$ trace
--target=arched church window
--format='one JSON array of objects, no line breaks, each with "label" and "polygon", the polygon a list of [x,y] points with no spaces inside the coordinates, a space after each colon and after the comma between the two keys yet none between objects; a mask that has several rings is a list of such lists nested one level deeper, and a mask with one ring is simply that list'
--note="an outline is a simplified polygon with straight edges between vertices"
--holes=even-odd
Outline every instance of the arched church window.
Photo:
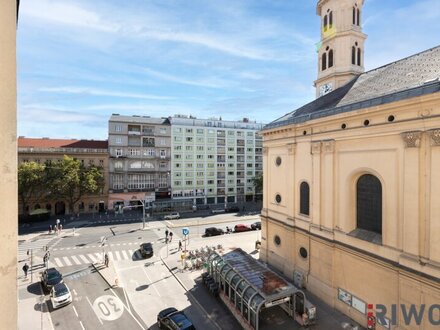
[{"label": "arched church window", "polygon": [[333,24],[333,16],[332,11],[330,11],[329,16],[329,25],[330,29],[332,28]]},{"label": "arched church window", "polygon": [[309,208],[310,210],[309,204],[310,196],[309,198],[310,192],[309,184],[306,182],[302,182],[300,186],[300,213],[304,215],[309,215]]},{"label": "arched church window", "polygon": [[357,65],[360,66],[361,66],[361,50],[359,47],[357,50]]},{"label": "arched church window", "polygon": [[357,25],[360,26],[360,11],[361,10],[357,9]]},{"label": "arched church window", "polygon": [[356,187],[356,200],[357,222],[357,228],[362,229],[380,234],[382,234],[382,188],[381,183],[378,178],[370,174],[365,174],[358,179]]},{"label": "arched church window", "polygon": [[356,25],[356,9],[357,8],[353,7],[352,12],[352,24],[355,25]]},{"label": "arched church window", "polygon": [[324,17],[323,23],[323,27],[324,31],[327,31],[328,21],[328,17],[326,14]]},{"label": "arched church window", "polygon": [[329,68],[333,66],[333,50],[331,50],[333,49],[329,50],[328,57],[328,66]]},{"label": "arched church window", "polygon": [[352,55],[351,53],[352,60],[352,64],[355,65],[356,63],[356,47],[354,46],[352,46]]},{"label": "arched church window", "polygon": [[322,56],[322,71],[326,70],[327,66],[326,68],[327,62],[327,53],[324,52]]}]

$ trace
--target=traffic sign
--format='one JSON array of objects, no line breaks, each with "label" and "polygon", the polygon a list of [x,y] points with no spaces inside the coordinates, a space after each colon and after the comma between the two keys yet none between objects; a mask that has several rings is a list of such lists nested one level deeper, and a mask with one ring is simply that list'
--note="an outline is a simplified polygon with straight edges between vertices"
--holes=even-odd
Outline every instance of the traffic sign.
[{"label": "traffic sign", "polygon": [[184,236],[187,236],[189,233],[189,229],[186,227],[182,229],[182,232]]}]

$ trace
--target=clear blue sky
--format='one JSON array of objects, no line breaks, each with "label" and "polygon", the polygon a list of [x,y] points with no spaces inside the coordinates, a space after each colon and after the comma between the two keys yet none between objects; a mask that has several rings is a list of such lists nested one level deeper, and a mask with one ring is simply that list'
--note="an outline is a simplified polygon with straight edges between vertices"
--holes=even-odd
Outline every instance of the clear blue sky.
[{"label": "clear blue sky", "polygon": [[[223,120],[238,120],[246,116],[258,122],[267,123],[314,99],[315,92],[312,85],[317,73],[317,57],[315,44],[320,40],[319,18],[316,14],[316,0],[71,0],[21,0],[17,37],[18,75],[18,135],[35,137],[107,139],[108,119],[112,113],[161,117],[183,114],[204,118],[221,116]],[[363,13],[363,29],[368,36],[365,52],[365,63],[368,70],[430,48],[440,44],[440,0],[366,0]]]}]

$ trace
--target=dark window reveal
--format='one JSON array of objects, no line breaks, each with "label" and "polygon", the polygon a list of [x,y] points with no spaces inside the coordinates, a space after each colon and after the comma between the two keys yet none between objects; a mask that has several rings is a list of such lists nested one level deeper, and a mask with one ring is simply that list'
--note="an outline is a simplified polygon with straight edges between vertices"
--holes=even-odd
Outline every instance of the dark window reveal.
[{"label": "dark window reveal", "polygon": [[331,50],[329,51],[328,66],[329,68],[333,66],[333,50]]},{"label": "dark window reveal", "polygon": [[352,59],[352,64],[355,65],[356,63],[356,47],[352,46],[352,55],[351,53]]},{"label": "dark window reveal", "polygon": [[356,193],[357,191],[357,228],[363,229],[377,233],[382,235],[382,187],[378,178],[370,174],[365,174],[360,177],[357,182]]},{"label": "dark window reveal", "polygon": [[327,54],[325,53],[323,53],[322,58],[322,71],[326,70]]},{"label": "dark window reveal", "polygon": [[274,239],[274,243],[278,246],[281,244],[281,240],[279,236],[277,235],[275,235]]},{"label": "dark window reveal", "polygon": [[309,199],[310,191],[308,183],[304,182],[302,182],[300,186],[300,213],[305,215],[309,215]]}]

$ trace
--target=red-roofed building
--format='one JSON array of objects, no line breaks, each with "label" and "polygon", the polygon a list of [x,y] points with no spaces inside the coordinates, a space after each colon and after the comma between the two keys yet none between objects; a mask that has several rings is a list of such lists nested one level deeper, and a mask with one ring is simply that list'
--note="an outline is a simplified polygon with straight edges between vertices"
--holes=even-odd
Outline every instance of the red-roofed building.
[{"label": "red-roofed building", "polygon": [[[107,208],[108,192],[108,144],[107,140],[90,140],[35,138],[18,137],[18,163],[33,161],[39,163],[44,163],[47,161],[54,161],[62,159],[66,155],[78,159],[85,165],[94,165],[103,167],[103,171],[105,178],[105,186],[101,194],[97,195],[87,195],[78,203],[75,210],[68,210],[67,202],[62,200],[42,201],[35,200],[31,202],[29,208],[29,212],[36,209],[45,208],[51,211],[51,214],[58,215],[84,213],[89,213],[103,211]],[[20,213],[22,210],[21,205],[19,205]]]}]

